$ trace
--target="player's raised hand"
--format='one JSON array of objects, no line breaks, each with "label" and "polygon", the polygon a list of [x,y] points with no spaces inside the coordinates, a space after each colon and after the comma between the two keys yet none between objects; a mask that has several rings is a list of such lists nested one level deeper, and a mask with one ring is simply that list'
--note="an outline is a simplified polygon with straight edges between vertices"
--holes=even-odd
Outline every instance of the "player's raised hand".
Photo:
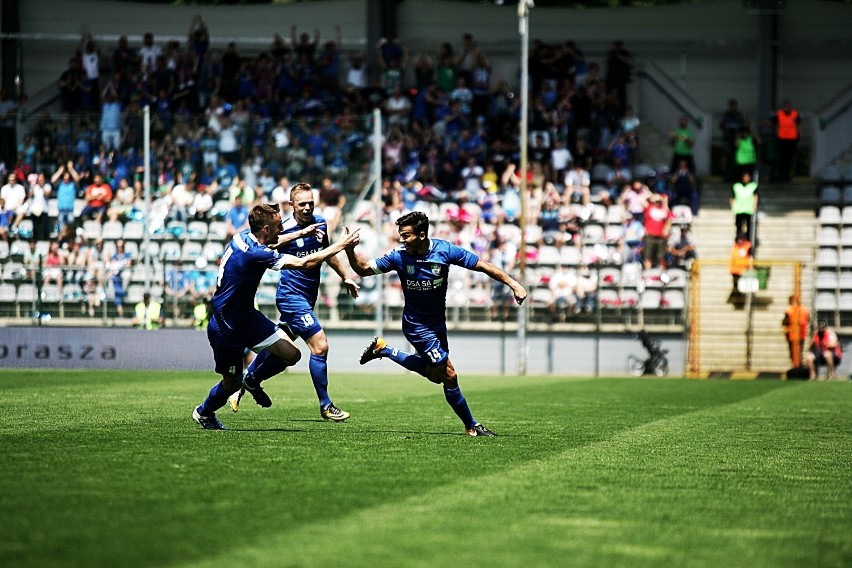
[{"label": "player's raised hand", "polygon": [[349,227],[344,227],[342,232],[337,242],[344,244],[345,248],[349,249],[353,248],[359,244],[360,240],[360,228],[354,231],[350,231]]},{"label": "player's raised hand", "polygon": [[320,223],[314,223],[303,228],[300,232],[302,237],[306,237],[308,236],[315,235],[318,240],[322,240],[325,233],[323,229],[324,225]]}]

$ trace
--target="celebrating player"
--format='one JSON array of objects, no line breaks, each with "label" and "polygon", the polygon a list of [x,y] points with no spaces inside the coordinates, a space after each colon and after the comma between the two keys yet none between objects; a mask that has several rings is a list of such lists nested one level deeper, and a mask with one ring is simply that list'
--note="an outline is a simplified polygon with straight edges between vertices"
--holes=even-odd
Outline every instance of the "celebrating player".
[{"label": "celebrating player", "polygon": [[223,379],[213,387],[204,402],[193,410],[192,418],[205,429],[224,430],[224,426],[215,415],[215,411],[225,405],[229,396],[240,389],[242,382],[243,352],[247,347],[256,352],[267,351],[274,356],[266,360],[277,360],[288,366],[297,363],[302,355],[283,331],[254,307],[254,299],[261,279],[266,269],[311,269],[347,247],[354,247],[359,241],[358,231],[351,233],[346,229],[334,245],[301,258],[276,252],[269,246],[278,246],[279,235],[283,228],[280,214],[274,205],[261,204],[252,208],[249,217],[249,229],[236,234],[228,245],[222,258],[217,278],[217,287],[212,300],[212,313],[208,327],[208,339],[213,349],[216,371]]},{"label": "celebrating player", "polygon": [[[317,300],[322,266],[318,265],[307,270],[296,271],[282,270],[276,296],[276,303],[281,316],[281,323],[292,340],[300,336],[310,348],[309,371],[319,400],[321,417],[327,420],[345,421],[351,414],[336,407],[329,398],[327,365],[328,343],[326,335],[314,312],[314,306]],[[314,197],[312,187],[306,183],[297,183],[291,190],[290,195],[293,217],[285,223],[283,233],[279,238],[279,251],[294,256],[303,257],[327,248],[329,244],[325,219],[314,214]],[[269,407],[273,403],[260,386],[261,382],[284,370],[285,363],[265,350],[259,354],[243,375],[244,386],[229,398],[232,410],[237,413],[241,399],[246,389],[261,407]],[[359,285],[348,277],[341,263],[335,255],[325,260],[341,278],[351,296],[358,297]]]},{"label": "celebrating player", "polygon": [[405,302],[402,318],[402,329],[405,337],[415,348],[416,354],[406,353],[390,347],[382,337],[375,337],[359,359],[362,365],[374,359],[387,357],[405,368],[420,374],[432,382],[443,385],[446,400],[465,425],[467,434],[471,436],[492,436],[496,435],[475,420],[459,387],[457,374],[449,358],[446,321],[447,280],[450,264],[484,273],[511,288],[516,302],[521,305],[528,295],[526,289],[502,270],[472,253],[443,240],[428,238],[429,220],[423,212],[410,212],[396,221],[402,246],[377,259],[368,262],[357,257],[353,247],[345,249],[352,268],[361,276],[369,276],[396,270],[402,283]]}]

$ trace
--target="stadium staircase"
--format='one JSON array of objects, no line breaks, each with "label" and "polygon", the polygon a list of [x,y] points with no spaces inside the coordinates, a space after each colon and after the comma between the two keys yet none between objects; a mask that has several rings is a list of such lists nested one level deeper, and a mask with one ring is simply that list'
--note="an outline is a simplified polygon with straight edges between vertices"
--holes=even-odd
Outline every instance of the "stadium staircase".
[{"label": "stadium staircase", "polygon": [[[701,261],[723,264],[703,268],[698,306],[700,322],[700,374],[751,372],[782,373],[790,366],[787,345],[781,327],[781,318],[791,292],[791,278],[780,281],[779,268],[774,271],[775,281],[770,280],[770,286],[758,294],[759,301],[755,301],[753,322],[754,338],[751,365],[747,365],[745,333],[747,326],[747,313],[743,306],[727,302],[732,286],[727,264],[734,237],[734,223],[729,204],[731,184],[718,181],[705,181],[702,196],[702,208],[691,225]],[[760,211],[758,217],[758,234],[757,261],[798,261],[803,263],[801,282],[802,305],[813,306],[813,265],[818,222],[814,213],[817,201],[812,180],[781,185],[761,185]]]}]

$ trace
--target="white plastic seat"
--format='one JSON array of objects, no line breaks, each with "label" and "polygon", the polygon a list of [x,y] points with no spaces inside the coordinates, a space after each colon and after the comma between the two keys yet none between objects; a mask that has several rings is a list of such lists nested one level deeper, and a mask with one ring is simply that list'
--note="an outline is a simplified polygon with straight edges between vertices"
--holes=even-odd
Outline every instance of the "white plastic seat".
[{"label": "white plastic seat", "polygon": [[839,245],[841,241],[840,230],[834,226],[822,226],[817,241],[820,247],[835,247]]},{"label": "white plastic seat", "polygon": [[839,298],[838,305],[838,309],[843,312],[847,312],[852,311],[852,292],[841,292]]},{"label": "white plastic seat", "polygon": [[622,308],[635,308],[639,306],[640,302],[640,298],[639,294],[636,290],[627,289],[620,291],[619,297],[620,303]]},{"label": "white plastic seat", "polygon": [[72,283],[64,284],[62,297],[62,301],[66,303],[79,302],[85,300],[85,294],[79,284]]},{"label": "white plastic seat", "polygon": [[685,299],[684,292],[679,289],[668,289],[663,292],[661,304],[662,308],[674,310],[680,310],[684,308],[685,304]]},{"label": "white plastic seat", "polygon": [[815,309],[819,312],[832,312],[836,310],[837,306],[837,299],[834,292],[817,292],[815,300]]},{"label": "white plastic seat", "polygon": [[635,288],[639,283],[642,273],[642,265],[639,263],[633,262],[635,263],[625,263],[622,267],[621,274],[622,272],[622,277],[621,286],[626,287]]},{"label": "white plastic seat", "polygon": [[549,305],[553,299],[553,293],[548,287],[535,287],[530,292],[530,297],[531,305],[540,307]]},{"label": "white plastic seat", "polygon": [[41,294],[41,298],[43,302],[52,303],[59,303],[62,297],[59,291],[59,288],[57,284],[45,284],[42,288]]},{"label": "white plastic seat", "polygon": [[[852,249],[844,248],[841,252],[839,256],[838,261],[836,264],[843,268],[852,268]],[[818,263],[816,264],[821,267],[825,266]],[[820,249],[823,250],[833,250],[831,249]],[[819,261],[819,255],[818,258]]]},{"label": "white plastic seat", "polygon": [[840,260],[837,250],[833,249],[823,248],[818,251],[816,262],[817,267],[834,267],[838,265]]},{"label": "white plastic seat", "polygon": [[227,226],[225,222],[219,221],[212,221],[208,227],[208,240],[223,241],[227,238]]},{"label": "white plastic seat", "polygon": [[600,269],[599,274],[599,278],[600,286],[605,287],[620,287],[622,278],[620,269],[616,267],[605,267]]},{"label": "white plastic seat", "polygon": [[659,309],[661,305],[662,293],[658,290],[650,289],[646,289],[640,297],[640,302],[642,309],[651,310]]},{"label": "white plastic seat", "polygon": [[[560,252],[557,247],[545,245],[538,248],[538,264],[545,266],[555,266],[560,263]],[[563,247],[564,249],[569,247]]]},{"label": "white plastic seat", "polygon": [[848,271],[843,271],[840,275],[838,279],[837,286],[840,290],[852,290],[852,272]]},{"label": "white plastic seat", "polygon": [[204,240],[207,238],[209,227],[207,223],[203,221],[191,221],[187,226],[188,235],[190,239],[200,240]]},{"label": "white plastic seat", "polygon": [[142,241],[144,238],[144,224],[138,221],[127,221],[123,228],[123,238],[127,241]]},{"label": "white plastic seat", "polygon": [[220,242],[213,241],[209,241],[204,244],[202,255],[210,262],[218,260],[224,252],[224,245]]},{"label": "white plastic seat", "polygon": [[587,244],[596,244],[604,242],[605,238],[604,239],[605,232],[604,227],[600,225],[593,225],[589,224],[582,228],[583,242]]},{"label": "white plastic seat", "polygon": [[582,262],[582,253],[578,248],[572,245],[567,245],[562,247],[559,258],[559,263],[563,266],[579,266]]},{"label": "white plastic seat", "polygon": [[107,221],[102,225],[101,236],[104,239],[116,240],[123,238],[124,228],[122,223],[118,221]]},{"label": "white plastic seat", "polygon": [[829,165],[822,168],[817,176],[824,182],[829,182],[833,183],[840,182],[842,178],[841,170],[836,166],[832,165]]},{"label": "white plastic seat", "polygon": [[203,252],[203,244],[199,242],[193,241],[188,241],[183,245],[182,252],[182,258],[185,260],[193,261],[202,256]]},{"label": "white plastic seat", "polygon": [[622,225],[624,222],[626,214],[625,209],[622,204],[614,204],[610,205],[607,211],[607,222],[612,225]]},{"label": "white plastic seat", "polygon": [[612,173],[613,171],[611,167],[605,164],[599,163],[594,166],[590,174],[591,181],[595,182],[599,182],[606,183],[608,178]]},{"label": "white plastic seat", "polygon": [[611,289],[601,289],[598,293],[598,300],[602,309],[617,309],[621,304],[620,298],[617,290]]},{"label": "white plastic seat", "polygon": [[[821,206],[819,214],[819,220],[821,225],[837,225],[841,224],[841,215],[839,207],[831,205],[826,206]],[[850,218],[852,218],[852,212],[850,212]]]},{"label": "white plastic seat", "polygon": [[815,287],[819,290],[834,290],[838,288],[838,277],[835,271],[821,271],[817,273],[815,281]]},{"label": "white plastic seat", "polygon": [[17,291],[17,302],[22,303],[31,303],[35,301],[37,297],[37,292],[36,287],[31,283],[27,282],[19,285]]},{"label": "white plastic seat", "polygon": [[683,205],[677,205],[672,208],[672,213],[674,217],[673,223],[681,225],[689,225],[692,221],[693,215],[690,207]]},{"label": "white plastic seat", "polygon": [[2,282],[0,285],[0,302],[15,302],[17,298],[17,287],[15,284],[8,282]]},{"label": "white plastic seat", "polygon": [[144,290],[144,284],[132,284],[127,287],[127,291],[125,301],[129,305],[134,305],[138,303],[143,300]]},{"label": "white plastic seat", "polygon": [[620,242],[623,240],[625,231],[623,225],[608,225],[605,230],[604,235],[604,241],[611,244]]},{"label": "white plastic seat", "polygon": [[174,261],[180,259],[182,255],[181,243],[176,241],[165,241],[160,246],[159,257],[165,261]]},{"label": "white plastic seat", "polygon": [[667,289],[681,289],[687,287],[689,280],[689,274],[686,270],[675,268],[666,270],[665,276],[668,280],[664,282],[664,287]]},{"label": "white plastic seat", "polygon": [[85,220],[82,225],[84,236],[87,240],[95,240],[101,237],[102,226],[100,222],[93,220]]}]

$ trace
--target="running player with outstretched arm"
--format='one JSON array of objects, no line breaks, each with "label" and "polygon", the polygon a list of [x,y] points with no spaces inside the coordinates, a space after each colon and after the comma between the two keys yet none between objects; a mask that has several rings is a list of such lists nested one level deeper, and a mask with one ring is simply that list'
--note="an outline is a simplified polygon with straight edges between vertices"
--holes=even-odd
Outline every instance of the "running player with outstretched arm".
[{"label": "running player with outstretched arm", "polygon": [[193,410],[191,418],[205,429],[221,430],[226,429],[215,415],[216,410],[224,406],[229,396],[240,389],[242,382],[243,353],[247,347],[257,352],[267,351],[286,366],[294,365],[302,355],[282,330],[255,308],[254,301],[258,286],[266,269],[311,269],[347,247],[355,247],[359,241],[359,232],[350,233],[346,229],[335,244],[325,249],[301,258],[276,252],[272,247],[277,247],[283,221],[276,207],[268,204],[261,204],[252,208],[249,217],[249,229],[235,235],[224,252],[219,269],[216,290],[212,300],[212,312],[208,326],[208,339],[213,350],[216,371],[223,379],[213,387],[204,402]]},{"label": "running player with outstretched arm", "polygon": [[373,261],[366,261],[357,257],[352,246],[346,249],[348,259],[355,272],[364,277],[394,271],[399,274],[405,300],[402,321],[402,333],[415,349],[415,354],[406,353],[390,347],[382,337],[376,337],[362,354],[360,363],[364,364],[371,360],[386,357],[407,369],[416,372],[437,384],[442,384],[446,400],[464,424],[469,436],[492,436],[496,435],[475,420],[459,387],[457,374],[449,358],[446,321],[446,305],[447,281],[450,265],[455,265],[483,273],[511,288],[516,302],[521,305],[528,295],[526,289],[502,270],[472,253],[443,240],[428,238],[429,220],[422,212],[412,212],[402,216],[396,221],[402,246]]}]

